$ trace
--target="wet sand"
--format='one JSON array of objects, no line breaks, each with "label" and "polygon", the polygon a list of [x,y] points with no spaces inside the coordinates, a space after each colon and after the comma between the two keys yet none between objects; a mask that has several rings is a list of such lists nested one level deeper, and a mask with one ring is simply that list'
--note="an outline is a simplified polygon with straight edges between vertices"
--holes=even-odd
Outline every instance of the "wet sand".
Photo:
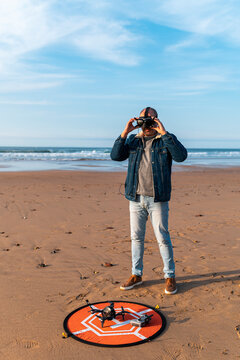
[{"label": "wet sand", "polygon": [[[120,283],[129,277],[131,266],[128,202],[122,194],[124,190],[125,173],[113,173],[58,171],[1,173],[0,200],[0,281],[1,293],[0,300],[1,310],[0,359],[16,360],[41,359],[112,359],[138,359],[140,350],[142,358],[158,360],[187,359],[240,359],[240,333],[234,328],[240,324],[240,309],[239,212],[240,194],[239,181],[240,169],[202,169],[173,173],[173,190],[170,204],[170,220],[169,225],[174,251],[179,292],[172,296],[164,295],[164,284],[161,260],[150,222],[147,227],[144,261],[144,283],[141,287],[125,292],[119,290]],[[70,338],[62,339],[63,321],[69,312],[84,304],[86,299],[93,302],[111,299],[136,301],[159,307],[166,317],[168,324],[164,333],[153,341],[135,347],[111,349],[85,345]],[[116,265],[111,267],[102,267],[106,261]]]}]

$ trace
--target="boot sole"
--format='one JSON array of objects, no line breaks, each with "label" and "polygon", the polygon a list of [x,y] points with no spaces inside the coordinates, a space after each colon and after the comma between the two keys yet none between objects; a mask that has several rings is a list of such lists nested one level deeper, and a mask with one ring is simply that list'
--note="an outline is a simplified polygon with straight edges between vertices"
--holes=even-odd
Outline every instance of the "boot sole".
[{"label": "boot sole", "polygon": [[129,290],[136,286],[140,285],[144,282],[142,281],[140,282],[139,282],[130,286],[126,287],[120,286],[120,290]]},{"label": "boot sole", "polygon": [[176,289],[173,291],[172,292],[168,291],[165,289],[165,294],[170,295],[176,294],[177,293],[177,289]]}]

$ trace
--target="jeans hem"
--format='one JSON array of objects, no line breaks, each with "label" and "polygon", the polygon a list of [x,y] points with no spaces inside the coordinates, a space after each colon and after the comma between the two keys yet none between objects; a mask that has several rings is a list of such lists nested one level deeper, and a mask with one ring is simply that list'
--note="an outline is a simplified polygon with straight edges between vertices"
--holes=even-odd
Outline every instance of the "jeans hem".
[{"label": "jeans hem", "polygon": [[171,278],[175,278],[175,275],[171,274],[172,275],[164,275],[164,279]]},{"label": "jeans hem", "polygon": [[132,271],[132,275],[139,276],[143,277],[141,276],[144,274],[140,273],[142,274],[136,273]]}]

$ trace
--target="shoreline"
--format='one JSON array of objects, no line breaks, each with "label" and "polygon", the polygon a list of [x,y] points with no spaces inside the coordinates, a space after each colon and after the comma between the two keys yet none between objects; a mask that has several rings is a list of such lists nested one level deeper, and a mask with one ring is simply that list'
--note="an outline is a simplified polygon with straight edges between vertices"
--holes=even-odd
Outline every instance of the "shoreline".
[{"label": "shoreline", "polygon": [[[80,167],[77,169],[58,169],[60,168],[55,169],[25,170],[9,170],[8,171],[9,167],[0,165],[0,175],[3,174],[7,174],[30,173],[37,173],[52,172],[75,173],[87,172],[92,173],[100,173],[111,174],[118,173],[127,174],[127,166],[125,170],[121,168],[114,170],[108,169],[110,170],[104,170],[99,167],[99,170],[94,167],[94,169],[91,169],[91,166],[86,166],[86,168],[82,169]],[[240,169],[240,165],[232,166],[223,166],[199,165],[182,165],[174,164],[172,167],[172,173],[186,172],[213,171],[237,171]],[[2,169],[7,169],[5,170],[1,170]]]}]

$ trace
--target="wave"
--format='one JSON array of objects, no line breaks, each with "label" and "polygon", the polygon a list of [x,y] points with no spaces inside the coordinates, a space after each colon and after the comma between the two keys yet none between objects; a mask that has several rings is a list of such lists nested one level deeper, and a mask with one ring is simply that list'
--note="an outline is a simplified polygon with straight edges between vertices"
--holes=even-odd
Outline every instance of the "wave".
[{"label": "wave", "polygon": [[[63,162],[61,161],[72,162],[83,161],[87,160],[92,161],[111,160],[110,157],[111,148],[105,147],[100,148],[88,147],[69,148],[61,147],[0,147],[0,161],[5,162],[10,161],[40,161]],[[240,149],[194,149],[190,148],[188,151],[188,158],[185,164],[203,161],[220,162],[221,160],[225,161],[232,160],[240,163]]]},{"label": "wave", "polygon": [[207,151],[203,152],[199,151],[188,151],[188,156],[193,158],[196,157],[233,157],[240,158],[240,152],[239,150],[233,151],[222,151],[210,150],[212,151]]},{"label": "wave", "polygon": [[11,151],[5,150],[0,150],[0,161],[23,160],[29,161],[30,160],[34,160],[63,161],[78,161],[87,159],[90,160],[106,160],[110,159],[110,150],[85,149],[78,151],[73,149],[69,150],[62,149],[56,150],[34,150],[35,151],[25,149],[23,150],[16,149]]}]

